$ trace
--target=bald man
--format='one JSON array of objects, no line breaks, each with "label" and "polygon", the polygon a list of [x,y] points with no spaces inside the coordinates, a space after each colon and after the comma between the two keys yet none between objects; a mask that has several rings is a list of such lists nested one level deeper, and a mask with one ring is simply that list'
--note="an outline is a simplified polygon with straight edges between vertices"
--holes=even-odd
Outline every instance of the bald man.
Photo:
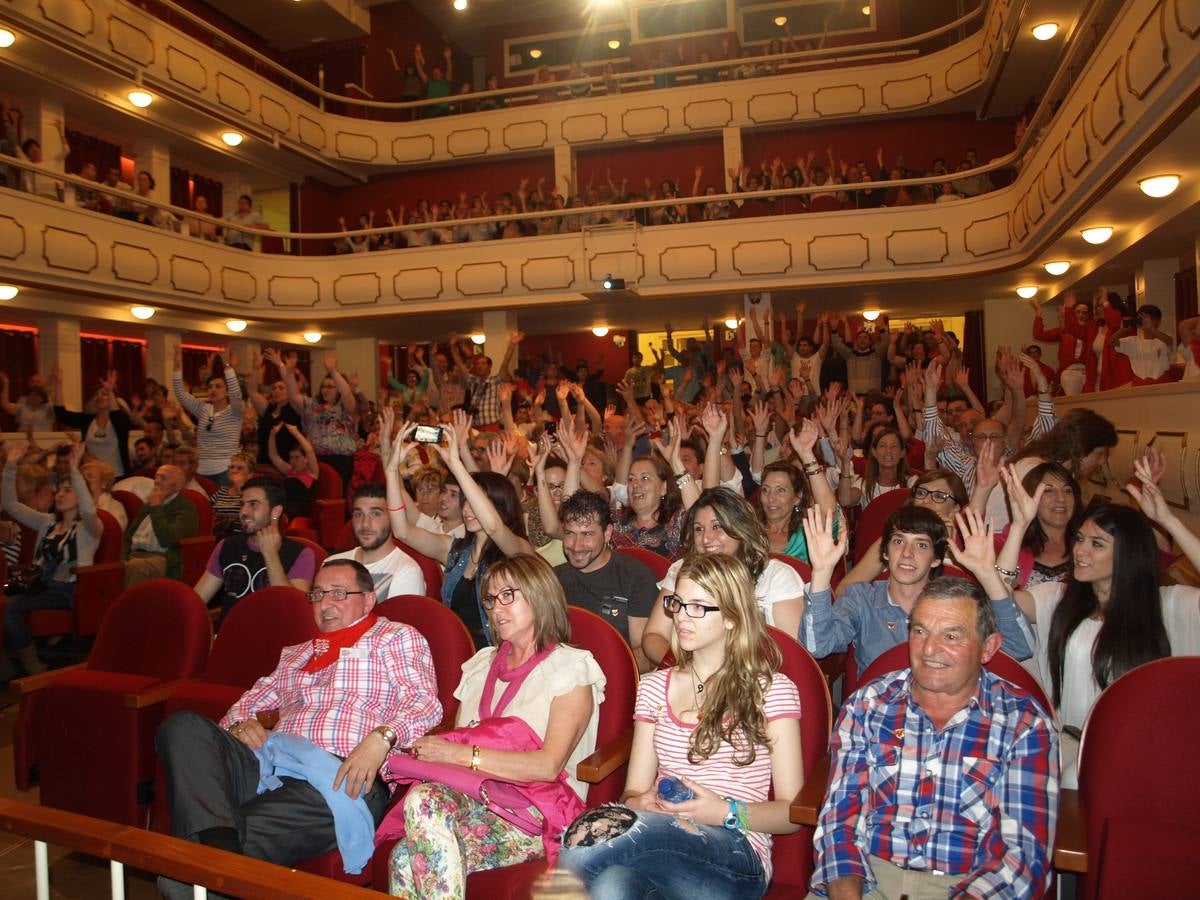
[{"label": "bald man", "polygon": [[124,534],[124,554],[127,561],[125,576],[125,587],[150,579],[164,577],[179,581],[182,577],[182,564],[179,543],[183,538],[196,535],[198,531],[198,515],[191,501],[181,493],[186,482],[186,476],[183,470],[173,465],[163,465],[158,468],[154,478],[154,488],[137,514],[130,523]]}]

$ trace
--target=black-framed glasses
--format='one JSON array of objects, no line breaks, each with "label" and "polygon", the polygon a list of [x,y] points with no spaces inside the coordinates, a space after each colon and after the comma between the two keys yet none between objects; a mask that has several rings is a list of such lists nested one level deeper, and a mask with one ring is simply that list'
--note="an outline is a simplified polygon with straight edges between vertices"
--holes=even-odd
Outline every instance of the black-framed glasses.
[{"label": "black-framed glasses", "polygon": [[310,589],[307,595],[310,603],[319,603],[327,596],[336,602],[344,602],[349,596],[366,594],[366,591],[349,591],[344,588],[338,587],[326,590],[320,589]]},{"label": "black-framed glasses", "polygon": [[663,597],[663,607],[668,616],[672,617],[681,610],[690,618],[698,619],[703,618],[708,612],[718,612],[721,607],[692,601],[685,601],[677,595],[671,594]]},{"label": "black-framed glasses", "polygon": [[491,612],[498,602],[501,606],[508,606],[513,603],[521,588],[510,587],[501,590],[495,594],[486,594],[481,597],[481,603],[485,611]]},{"label": "black-framed glasses", "polygon": [[918,500],[923,500],[931,497],[935,502],[944,503],[954,498],[950,492],[938,490],[933,490],[920,486],[913,488],[913,497]]}]

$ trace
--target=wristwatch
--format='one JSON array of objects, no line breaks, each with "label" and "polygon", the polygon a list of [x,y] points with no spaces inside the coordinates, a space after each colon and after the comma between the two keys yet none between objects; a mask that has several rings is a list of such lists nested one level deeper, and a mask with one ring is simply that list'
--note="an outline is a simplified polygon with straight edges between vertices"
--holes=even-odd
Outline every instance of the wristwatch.
[{"label": "wristwatch", "polygon": [[398,734],[396,730],[389,725],[384,724],[373,729],[373,732],[379,734],[388,744],[390,748],[394,748],[398,739]]}]

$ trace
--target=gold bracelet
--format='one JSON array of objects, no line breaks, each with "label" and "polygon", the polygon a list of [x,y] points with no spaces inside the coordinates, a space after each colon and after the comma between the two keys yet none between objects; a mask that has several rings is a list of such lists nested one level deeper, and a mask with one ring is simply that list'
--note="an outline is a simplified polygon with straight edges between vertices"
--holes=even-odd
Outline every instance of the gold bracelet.
[{"label": "gold bracelet", "polygon": [[480,747],[477,745],[472,745],[471,750],[470,770],[477,771],[481,763],[481,758]]}]

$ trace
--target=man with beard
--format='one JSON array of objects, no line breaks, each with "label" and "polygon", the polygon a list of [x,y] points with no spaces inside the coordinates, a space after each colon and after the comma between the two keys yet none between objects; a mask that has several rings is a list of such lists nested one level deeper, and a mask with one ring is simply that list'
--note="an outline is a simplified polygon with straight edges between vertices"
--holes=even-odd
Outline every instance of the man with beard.
[{"label": "man with beard", "polygon": [[377,600],[381,602],[394,596],[426,594],[426,583],[420,568],[412,558],[393,542],[390,521],[386,503],[385,484],[367,483],[358,488],[352,499],[352,526],[358,545],[355,549],[329,556],[326,561],[349,559],[361,563],[371,575]]},{"label": "man with beard", "polygon": [[218,543],[211,554],[204,574],[194,587],[196,593],[207,603],[218,597],[222,621],[237,602],[254,591],[270,586],[291,586],[307,592],[313,580],[316,564],[312,550],[284,536],[277,525],[285,502],[284,487],[276,479],[257,477],[246,482],[242,489],[240,518],[243,533],[230,536]]}]

